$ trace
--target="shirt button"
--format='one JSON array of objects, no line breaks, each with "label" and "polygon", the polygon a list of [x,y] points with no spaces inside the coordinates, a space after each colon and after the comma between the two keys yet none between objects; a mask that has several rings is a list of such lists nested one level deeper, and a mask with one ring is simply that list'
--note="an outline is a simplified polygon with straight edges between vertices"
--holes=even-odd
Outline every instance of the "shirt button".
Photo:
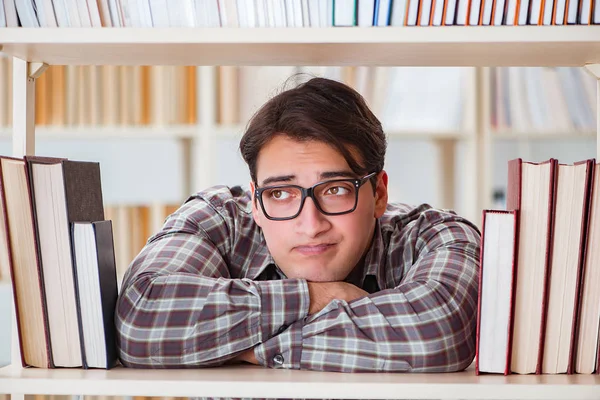
[{"label": "shirt button", "polygon": [[273,362],[278,365],[283,365],[284,361],[284,357],[280,354],[276,354],[273,359]]},{"label": "shirt button", "polygon": [[288,326],[284,324],[285,325],[283,325],[278,329],[277,334],[280,334],[285,331],[288,327]]}]

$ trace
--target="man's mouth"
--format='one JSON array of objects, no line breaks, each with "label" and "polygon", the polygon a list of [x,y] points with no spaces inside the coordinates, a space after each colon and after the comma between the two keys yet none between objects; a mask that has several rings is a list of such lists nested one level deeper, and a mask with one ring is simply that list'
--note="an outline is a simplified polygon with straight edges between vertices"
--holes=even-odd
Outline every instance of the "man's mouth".
[{"label": "man's mouth", "polygon": [[324,253],[333,248],[336,245],[332,243],[322,243],[324,244],[307,245],[303,245],[295,247],[295,250],[304,255],[319,255]]}]

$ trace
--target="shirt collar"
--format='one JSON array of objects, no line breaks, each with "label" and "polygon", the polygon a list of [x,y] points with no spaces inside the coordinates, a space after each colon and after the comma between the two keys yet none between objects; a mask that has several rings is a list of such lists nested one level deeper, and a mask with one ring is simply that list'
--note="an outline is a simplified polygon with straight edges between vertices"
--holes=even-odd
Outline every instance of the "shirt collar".
[{"label": "shirt collar", "polygon": [[369,286],[367,277],[374,277],[376,281],[378,290],[387,288],[385,276],[386,258],[386,248],[381,228],[380,220],[378,218],[376,221],[374,232],[370,247],[364,258],[363,269],[363,280],[361,283],[361,287],[365,288],[365,285]]},{"label": "shirt collar", "polygon": [[254,280],[269,280],[280,279],[282,278],[272,256],[268,250],[264,237],[261,230],[261,240],[255,253],[253,254],[247,275],[247,278]]}]

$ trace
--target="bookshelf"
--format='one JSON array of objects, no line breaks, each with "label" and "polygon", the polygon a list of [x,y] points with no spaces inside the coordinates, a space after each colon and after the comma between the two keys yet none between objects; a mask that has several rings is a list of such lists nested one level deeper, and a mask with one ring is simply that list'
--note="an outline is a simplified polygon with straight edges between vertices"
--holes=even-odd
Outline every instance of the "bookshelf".
[{"label": "bookshelf", "polygon": [[[493,139],[486,132],[489,119],[489,66],[584,66],[600,79],[600,26],[565,26],[451,27],[322,28],[189,28],[49,29],[7,28],[0,30],[0,46],[2,51],[13,58],[13,156],[35,154],[34,83],[48,64],[85,65],[199,65],[199,80],[215,86],[215,65],[361,65],[386,66],[477,66],[470,83],[467,108],[474,111],[467,120],[464,138],[467,143],[467,156],[464,161],[468,177],[469,209],[479,211],[488,205],[489,159],[493,149]],[[599,376],[475,376],[472,369],[457,374],[334,374],[305,371],[278,371],[247,367],[176,371],[143,371],[118,368],[110,371],[58,370],[22,369],[13,346],[13,365],[0,369],[0,393],[9,393],[16,399],[25,394],[57,394],[254,397],[409,398],[510,398],[514,399],[545,398],[598,398]],[[184,134],[199,139],[199,145],[184,157],[195,163],[189,171],[197,171],[191,180],[197,188],[210,181],[211,157],[197,157],[198,147],[211,148],[215,136],[205,133],[214,131],[214,86],[201,91],[198,99],[199,127]],[[441,147],[458,138],[451,132],[439,132],[429,135],[438,138]],[[600,124],[597,136],[597,154],[600,154]],[[452,165],[452,155],[441,164]]]}]

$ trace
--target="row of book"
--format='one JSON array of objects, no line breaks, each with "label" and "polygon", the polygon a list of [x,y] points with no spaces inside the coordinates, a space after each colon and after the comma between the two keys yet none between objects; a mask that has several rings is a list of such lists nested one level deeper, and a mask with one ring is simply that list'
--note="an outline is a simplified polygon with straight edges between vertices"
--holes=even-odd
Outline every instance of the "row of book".
[{"label": "row of book", "polygon": [[[217,68],[214,98],[216,109],[213,123],[230,126],[245,124],[260,106],[276,93],[298,82],[314,76],[322,76],[343,82],[360,92],[388,131],[401,130],[459,130],[463,127],[469,68],[369,67],[364,66],[344,67],[245,67],[223,66]],[[198,103],[204,83],[197,85],[197,67],[65,66],[51,66],[36,82],[36,125],[69,126],[160,126],[195,124],[199,120]],[[511,68],[491,68],[491,128],[502,131],[568,132],[594,129],[596,117],[596,80],[580,68]],[[5,86],[10,90],[0,91],[0,126],[10,125],[12,117],[11,66],[10,59],[0,57],[0,88]]]},{"label": "row of book", "polygon": [[[50,66],[36,81],[36,125],[43,125],[171,125],[196,123],[196,67],[161,66]],[[0,126],[10,124],[12,119],[12,64],[10,58],[0,57],[0,87],[10,89],[0,92]]]},{"label": "row of book", "polygon": [[9,266],[16,313],[22,365],[44,368],[63,367],[110,368],[118,363],[115,341],[114,312],[118,295],[114,247],[111,221],[104,218],[104,214],[99,163],[83,162],[57,158],[37,157],[13,158],[0,156],[0,263]]},{"label": "row of book", "polygon": [[600,0],[180,0],[176,1],[158,0],[80,0],[68,2],[55,0],[2,0],[3,6],[0,15],[0,27],[206,27],[280,27],[383,26],[500,25],[540,25],[595,24],[600,23]]},{"label": "row of book", "polygon": [[480,291],[477,336],[477,373],[558,374],[583,374],[600,373],[599,329],[600,325],[600,190],[600,165],[592,159],[573,164],[559,164],[555,158],[542,163],[526,162],[516,158],[508,163],[508,185],[506,210],[484,210],[481,255]]},{"label": "row of book", "polygon": [[584,68],[554,68],[540,67],[526,68],[512,67],[510,68],[491,68],[491,127],[498,131],[506,131],[511,129],[518,132],[544,132],[553,131],[558,132],[586,131],[596,130],[596,110],[597,106],[596,81]]}]

